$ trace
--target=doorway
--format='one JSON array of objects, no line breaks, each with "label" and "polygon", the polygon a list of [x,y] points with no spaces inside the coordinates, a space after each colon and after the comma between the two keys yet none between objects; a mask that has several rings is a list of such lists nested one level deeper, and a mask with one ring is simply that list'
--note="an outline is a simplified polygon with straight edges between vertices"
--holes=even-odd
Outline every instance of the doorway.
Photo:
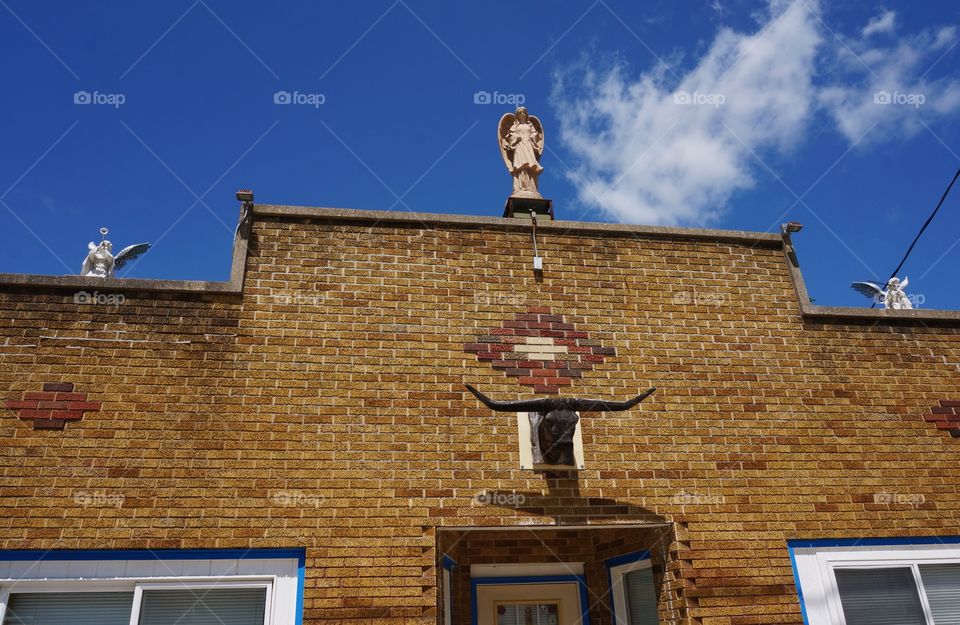
[{"label": "doorway", "polygon": [[480,528],[441,528],[437,533],[438,564],[437,573],[438,625],[574,625],[580,623],[594,625],[649,625],[671,622],[679,589],[669,585],[665,572],[674,536],[673,525],[637,525],[627,526],[521,527]]}]

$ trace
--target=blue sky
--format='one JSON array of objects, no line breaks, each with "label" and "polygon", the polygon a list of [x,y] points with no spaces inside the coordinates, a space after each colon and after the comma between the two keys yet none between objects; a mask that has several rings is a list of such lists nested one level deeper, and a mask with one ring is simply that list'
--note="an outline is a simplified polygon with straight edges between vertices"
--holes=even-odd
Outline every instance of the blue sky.
[{"label": "blue sky", "polygon": [[[547,148],[540,185],[561,218],[773,231],[782,221],[797,220],[807,226],[795,239],[809,289],[819,304],[863,305],[868,302],[848,287],[849,281],[887,277],[960,164],[957,114],[960,109],[960,5],[944,1],[843,2],[714,0],[459,3],[392,0],[346,3],[191,0],[163,2],[35,2],[0,0],[0,35],[5,91],[0,103],[0,205],[3,272],[61,274],[78,272],[88,242],[106,225],[116,246],[150,240],[156,246],[125,273],[127,277],[225,279],[228,274],[238,188],[251,187],[263,203],[499,215],[511,184],[494,143],[496,122],[518,97],[545,124]],[[960,196],[957,189],[902,270],[927,308],[959,308]],[[278,91],[299,94],[302,104],[274,104]],[[502,104],[474,103],[480,91],[499,94]],[[76,93],[88,92],[95,103],[75,104]]]}]

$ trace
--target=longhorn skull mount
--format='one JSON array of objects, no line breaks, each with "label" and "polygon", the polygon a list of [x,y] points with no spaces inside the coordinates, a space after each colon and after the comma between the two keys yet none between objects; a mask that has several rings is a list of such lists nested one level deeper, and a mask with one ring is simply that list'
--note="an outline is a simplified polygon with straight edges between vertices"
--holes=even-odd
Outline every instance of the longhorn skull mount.
[{"label": "longhorn skull mount", "polygon": [[656,388],[652,388],[630,400],[622,401],[612,401],[593,399],[559,398],[548,398],[512,401],[497,401],[489,398],[467,383],[466,388],[490,409],[497,411],[530,413],[531,435],[535,464],[542,464],[562,466],[575,466],[574,447],[574,437],[579,419],[578,411],[597,412],[629,410],[655,392]]}]

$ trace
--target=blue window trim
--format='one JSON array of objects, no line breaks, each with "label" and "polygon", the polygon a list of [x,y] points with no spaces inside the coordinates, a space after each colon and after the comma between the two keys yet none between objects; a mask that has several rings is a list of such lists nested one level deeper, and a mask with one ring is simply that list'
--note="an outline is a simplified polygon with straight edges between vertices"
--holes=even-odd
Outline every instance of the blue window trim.
[{"label": "blue window trim", "polygon": [[297,599],[296,610],[296,625],[302,625],[304,600],[306,548],[257,548],[255,549],[186,549],[100,550],[0,550],[0,561],[77,561],[130,560],[186,560],[209,559],[279,559],[296,558],[298,563]]},{"label": "blue window trim", "polygon": [[960,536],[947,536],[901,537],[863,538],[821,539],[791,539],[787,541],[788,548],[792,549],[799,548],[828,547],[883,546],[945,544],[960,544]]},{"label": "blue window trim", "polygon": [[614,625],[628,625],[617,622],[616,609],[614,602],[612,572],[612,568],[652,558],[650,550],[642,550],[644,551],[632,552],[604,560],[603,564],[607,568],[608,586],[610,598],[608,604]]},{"label": "blue window trim", "polygon": [[448,571],[451,571],[459,566],[457,562],[448,556],[447,555],[443,555],[441,560],[443,568]]},{"label": "blue window trim", "polygon": [[584,575],[562,575],[558,576],[501,577],[471,578],[471,599],[472,607],[471,611],[472,625],[478,625],[478,611],[477,590],[479,585],[507,585],[530,584],[565,583],[576,582],[579,589],[581,609],[581,625],[590,625],[589,612],[588,591]]},{"label": "blue window trim", "polygon": [[862,538],[820,539],[787,539],[787,547],[804,625],[809,625],[805,602],[797,568],[795,550],[801,548],[836,547],[856,547],[941,544],[960,544],[960,536],[950,536],[928,537],[896,537]]},{"label": "blue window trim", "polygon": [[295,619],[295,625],[302,625],[303,621],[305,582],[305,563],[306,549],[291,550],[298,552],[298,578],[297,595]]},{"label": "blue window trim", "polygon": [[[794,578],[796,591],[797,592],[802,618],[804,625],[809,625],[805,602],[796,562],[795,549],[804,546],[814,546],[810,545],[791,544],[796,543],[805,542],[799,541],[787,540],[789,557]],[[807,542],[817,542],[815,541],[805,541]]]}]

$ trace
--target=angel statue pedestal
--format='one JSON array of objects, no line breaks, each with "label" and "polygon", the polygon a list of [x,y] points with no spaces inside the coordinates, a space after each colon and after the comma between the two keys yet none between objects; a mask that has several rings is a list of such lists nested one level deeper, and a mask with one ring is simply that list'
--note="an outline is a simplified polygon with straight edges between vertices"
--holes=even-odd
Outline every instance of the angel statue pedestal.
[{"label": "angel statue pedestal", "polygon": [[551,220],[555,219],[551,200],[542,198],[538,199],[530,198],[524,198],[511,196],[507,199],[504,210],[503,217],[508,217],[529,218],[530,213],[546,216]]},{"label": "angel statue pedestal", "polygon": [[519,106],[514,113],[505,113],[498,124],[498,144],[502,158],[513,179],[513,191],[507,200],[504,211],[504,217],[527,217],[531,213],[554,217],[551,200],[543,198],[538,189],[538,180],[543,168],[540,163],[544,147],[544,132],[540,120],[535,116],[529,115],[525,107]]}]

